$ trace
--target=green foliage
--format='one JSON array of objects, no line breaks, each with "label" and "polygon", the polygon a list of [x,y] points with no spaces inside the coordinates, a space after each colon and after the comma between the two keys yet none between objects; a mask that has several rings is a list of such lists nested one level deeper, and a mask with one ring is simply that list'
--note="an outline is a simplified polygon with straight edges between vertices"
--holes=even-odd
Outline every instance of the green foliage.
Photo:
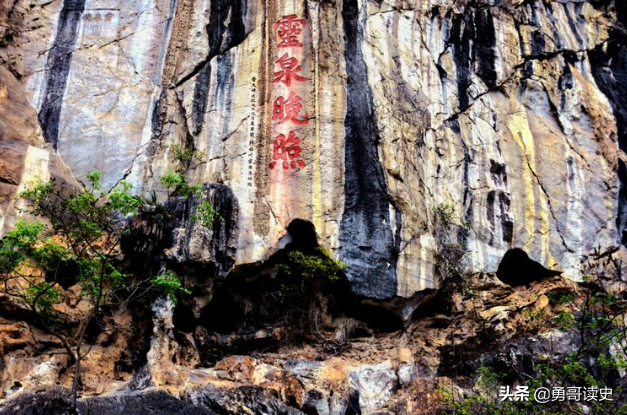
[{"label": "green foliage", "polygon": [[184,176],[171,170],[167,170],[165,174],[160,179],[160,183],[166,187],[168,191],[169,197],[181,196],[188,199],[194,197],[202,197],[201,189],[201,185],[197,184],[193,185],[187,182]]},{"label": "green foliage", "polygon": [[551,305],[559,305],[568,304],[573,302],[577,296],[577,293],[573,292],[566,293],[560,292],[549,292],[547,296]]},{"label": "green foliage", "polygon": [[541,320],[544,314],[543,310],[533,311],[528,310],[524,310],[521,314],[527,321],[532,322],[536,322]]},{"label": "green foliage", "polygon": [[[507,386],[504,378],[491,373],[489,369],[479,368],[473,396],[460,397],[446,391],[442,393],[446,407],[445,414],[470,414],[493,415],[500,414],[545,415],[563,415],[575,413],[627,415],[627,395],[620,380],[620,371],[627,368],[627,328],[624,317],[627,310],[627,302],[619,296],[604,288],[604,281],[610,280],[605,271],[610,265],[613,270],[619,268],[610,256],[597,254],[593,256],[598,262],[587,264],[589,271],[580,292],[554,293],[548,295],[551,304],[558,307],[558,313],[551,319],[555,328],[568,333],[577,341],[572,344],[572,353],[555,353],[548,358],[533,364],[532,373],[518,374],[522,380],[521,385],[529,386],[530,400],[525,402],[507,400],[502,403],[497,395],[500,386]],[[613,401],[585,401],[588,408],[585,413],[573,403],[562,402],[536,403],[532,398],[536,388],[572,387],[570,386],[608,388],[613,389]]]},{"label": "green foliage", "polygon": [[557,326],[561,331],[567,331],[571,329],[575,324],[575,316],[570,312],[562,310],[553,319]]},{"label": "green foliage", "polygon": [[36,311],[48,319],[53,315],[53,305],[59,302],[60,298],[60,294],[56,287],[50,285],[44,282],[39,283],[34,283],[28,286],[25,295],[25,299],[29,302],[35,304]]},{"label": "green foliage", "polygon": [[[584,365],[576,362],[554,362],[550,364],[539,364],[535,366],[536,374],[521,385],[529,387],[529,397],[527,401],[501,400],[498,394],[501,386],[506,386],[505,377],[486,366],[482,366],[477,370],[478,378],[475,384],[475,393],[467,396],[460,396],[444,388],[439,388],[438,392],[443,398],[445,408],[440,413],[447,414],[488,415],[572,415],[574,404],[570,405],[559,401],[544,403],[535,402],[533,398],[536,389],[543,387],[549,388],[558,386],[563,387],[574,386],[602,388],[606,386],[592,375]],[[599,402],[591,401],[586,403],[591,409],[590,414],[606,414],[623,415],[627,414],[627,408],[622,406],[620,402],[611,401]],[[614,397],[620,396],[624,391],[620,388],[614,388]],[[515,389],[511,384],[510,393]]]},{"label": "green foliage", "polygon": [[492,390],[499,387],[503,382],[503,376],[495,372],[488,366],[482,364],[477,371],[478,377],[477,385],[488,390]]},{"label": "green foliage", "polygon": [[171,301],[176,304],[177,300],[177,296],[182,294],[186,295],[190,295],[191,291],[183,287],[181,280],[170,270],[166,270],[150,280],[151,284],[164,295],[170,298]]},{"label": "green foliage", "polygon": [[436,224],[441,225],[447,226],[455,222],[455,208],[451,204],[443,203],[435,206],[434,211],[435,220]]},{"label": "green foliage", "polygon": [[[180,196],[190,200],[194,198],[202,199],[202,186],[198,184],[192,184],[187,181],[186,174],[189,169],[194,167],[193,161],[202,162],[206,156],[204,152],[198,152],[190,145],[183,147],[177,144],[169,146],[177,163],[174,170],[168,169],[164,175],[160,177],[160,184],[167,188],[168,197],[175,197]],[[194,206],[194,211],[189,219],[195,222],[199,222],[206,228],[210,230],[215,219],[222,219],[218,212],[210,202],[204,200]]]},{"label": "green foliage", "polygon": [[96,170],[87,174],[86,176],[91,186],[94,190],[99,191],[100,189],[101,172]]},{"label": "green foliage", "polygon": [[170,146],[173,153],[174,159],[178,162],[178,166],[176,170],[179,172],[183,172],[192,166],[194,160],[201,162],[205,160],[206,154],[204,151],[196,151],[193,147],[189,146],[183,147],[175,144]]},{"label": "green foliage", "polygon": [[[65,195],[60,193],[53,181],[40,183],[21,194],[32,202],[32,214],[45,218],[52,227],[44,236],[44,225],[39,223],[30,224],[20,223],[0,241],[0,270],[5,274],[15,271],[18,266],[27,262],[29,266],[47,272],[54,271],[63,263],[73,262],[77,269],[77,281],[81,286],[81,295],[89,297],[97,307],[111,299],[118,299],[118,293],[129,290],[129,281],[134,277],[118,268],[116,249],[120,238],[124,233],[125,220],[128,214],[137,214],[144,206],[149,205],[150,201],[129,193],[133,186],[122,180],[108,195],[100,192],[100,173],[96,171],[86,175],[92,188]],[[187,294],[174,274],[166,273],[152,279],[155,288],[162,290],[166,295]],[[209,202],[204,202],[197,211],[197,218],[207,227],[218,214]],[[172,173],[161,180],[165,183],[174,183],[186,192],[199,193],[200,186],[188,186],[180,175]],[[53,298],[48,294],[36,296],[29,294],[32,283],[27,283],[27,293],[21,296],[26,300],[35,300],[34,309],[49,309],[40,303]],[[57,283],[53,280],[48,283],[52,288]],[[52,234],[57,242],[52,242]]]},{"label": "green foliage", "polygon": [[[73,394],[75,402],[79,382],[80,362],[90,350],[81,351],[87,328],[106,304],[112,305],[130,301],[136,296],[154,289],[175,300],[177,295],[191,294],[170,270],[152,278],[140,279],[124,271],[119,252],[120,238],[129,232],[125,229],[128,216],[138,214],[148,207],[156,206],[156,198],[150,200],[131,194],[132,184],[122,181],[108,193],[101,191],[100,173],[96,171],[87,175],[89,187],[80,191],[61,190],[53,180],[36,184],[20,195],[30,202],[30,214],[43,219],[47,223],[17,223],[15,229],[7,233],[0,241],[0,290],[26,305],[44,329],[61,341],[75,367]],[[63,316],[54,305],[62,300],[63,291],[57,280],[61,277],[72,280],[80,286],[79,299],[86,299],[91,308],[78,324],[63,324]],[[161,182],[188,198],[200,195],[200,186],[190,186],[180,174],[169,172]],[[198,219],[207,227],[218,214],[210,203],[204,202],[197,209]],[[71,276],[59,274],[67,273],[69,268],[73,271]]]},{"label": "green foliage", "polygon": [[[317,341],[323,339],[324,347],[330,346],[332,342],[320,335],[318,326],[329,314],[329,310],[336,305],[336,294],[342,292],[342,286],[340,282],[346,264],[332,258],[330,252],[317,248],[312,252],[291,251],[282,257],[282,262],[277,265],[276,291],[272,293],[273,302],[272,303],[276,313],[283,316],[288,333],[287,342],[294,341],[299,338],[307,338],[315,332]],[[334,343],[333,347],[345,347],[348,345]]]},{"label": "green foliage", "polygon": [[345,263],[333,259],[328,251],[317,248],[316,252],[311,255],[307,255],[299,251],[295,251],[289,252],[285,263],[279,265],[279,270],[288,276],[296,278],[302,278],[306,280],[310,280],[314,279],[325,280],[332,282],[338,281],[342,273],[346,267]]},{"label": "green foliage", "polygon": [[182,183],[184,182],[184,177],[180,174],[176,173],[173,171],[168,169],[164,175],[160,177],[160,183],[165,186],[170,194]]},{"label": "green foliage", "polygon": [[627,360],[624,355],[611,356],[611,355],[605,353],[601,353],[598,357],[598,365],[602,372],[604,376],[609,376],[612,372],[616,372],[620,370],[624,370],[627,369]]},{"label": "green foliage", "polygon": [[33,249],[44,226],[43,224],[33,223],[29,224],[22,222],[18,222],[15,229],[8,232],[0,242],[0,274],[5,276],[13,271],[27,259],[28,255]]},{"label": "green foliage", "polygon": [[603,291],[596,291],[592,296],[590,300],[592,305],[599,305],[611,307],[618,303],[619,299],[617,295]]},{"label": "green foliage", "polygon": [[[189,200],[193,198],[201,199],[203,195],[201,185],[192,185],[188,183],[183,175],[169,170],[160,179],[161,184],[167,188],[169,197],[181,196]],[[210,202],[206,200],[202,200],[194,206],[194,210],[189,219],[194,222],[200,222],[206,229],[211,229],[215,219],[222,219],[221,215]]]},{"label": "green foliage", "polygon": [[194,149],[190,147],[184,147],[184,148],[176,144],[171,146],[171,148],[174,154],[175,159],[176,159],[182,164],[186,164],[192,161],[194,157]]},{"label": "green foliage", "polygon": [[205,228],[210,229],[212,228],[215,219],[223,219],[218,212],[210,202],[205,200],[194,206],[194,211],[189,219],[192,221],[201,223]]},{"label": "green foliage", "polygon": [[302,300],[318,289],[322,285],[339,281],[346,264],[332,258],[329,252],[317,247],[313,254],[306,254],[299,251],[288,252],[286,260],[277,267],[280,275],[284,277],[277,294],[281,302],[285,304],[292,304]]},{"label": "green foliage", "polygon": [[[35,271],[29,275],[18,274],[27,284],[13,286],[13,294],[20,296],[37,312],[50,310],[50,305],[55,298],[57,273],[63,264],[73,263],[77,270],[76,278],[81,287],[81,295],[89,297],[96,310],[120,289],[127,289],[125,282],[131,275],[121,272],[116,265],[116,247],[127,215],[137,213],[143,204],[142,198],[128,194],[132,186],[126,182],[122,182],[108,194],[101,193],[100,173],[96,171],[86,175],[92,188],[64,194],[58,189],[54,180],[37,184],[20,195],[31,202],[31,213],[44,219],[50,224],[46,227],[41,223],[28,224],[18,223],[15,230],[8,233],[0,243],[0,250],[11,249],[15,255],[3,256],[2,262],[8,265],[2,267],[4,272],[15,272],[19,265],[26,265]],[[42,274],[53,275],[47,281],[40,282]],[[21,285],[25,287],[23,292],[18,292]]]},{"label": "green foliage", "polygon": [[106,277],[109,284],[113,289],[123,289],[126,291],[130,290],[128,286],[127,287],[127,282],[130,281],[133,275],[129,273],[125,273],[120,270],[110,262],[105,264],[106,272]]},{"label": "green foliage", "polygon": [[139,211],[141,207],[145,205],[148,202],[138,196],[129,194],[130,189],[132,189],[132,185],[126,181],[122,181],[109,193],[109,199],[112,209],[119,212],[123,215],[136,215]]},{"label": "green foliage", "polygon": [[69,251],[44,235],[45,227],[40,223],[32,223],[18,222],[14,230],[8,232],[0,242],[0,281],[4,282],[4,292],[20,299],[38,313],[43,320],[49,322],[54,318],[53,305],[59,301],[60,295],[54,285],[41,280],[37,275],[32,275],[31,269],[40,270],[52,270],[69,257]]}]

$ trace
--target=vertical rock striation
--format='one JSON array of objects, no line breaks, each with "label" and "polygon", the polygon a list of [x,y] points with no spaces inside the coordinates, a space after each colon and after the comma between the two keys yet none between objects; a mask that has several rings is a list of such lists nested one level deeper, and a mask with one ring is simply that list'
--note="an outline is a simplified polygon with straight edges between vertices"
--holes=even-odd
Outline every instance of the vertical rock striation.
[{"label": "vertical rock striation", "polygon": [[[609,250],[625,243],[627,220],[627,165],[625,157],[625,7],[621,1],[452,1],[281,1],[121,0],[30,3],[18,0],[5,18],[11,33],[2,28],[0,61],[21,79],[31,104],[38,109],[45,136],[78,177],[99,168],[108,187],[125,177],[139,193],[159,187],[158,177],[177,164],[175,148],[189,148],[206,157],[189,165],[189,179],[229,187],[238,206],[233,259],[224,269],[262,262],[273,254],[289,223],[298,218],[313,222],[322,244],[348,263],[347,272],[357,294],[377,300],[404,302],[439,284],[435,212],[446,206],[454,207],[453,221],[470,225],[467,246],[470,270],[495,271],[505,251],[519,246],[545,266],[562,268],[568,277],[578,279],[580,262],[598,246]],[[276,138],[291,133],[300,140],[297,146],[302,165],[272,168],[277,156]],[[290,14],[305,22],[296,36],[302,47],[281,48],[277,23]],[[279,122],[276,106],[292,92],[301,100],[296,123]],[[289,86],[279,80],[283,54],[296,60],[299,78]]]},{"label": "vertical rock striation", "polygon": [[617,22],[623,22],[613,29],[607,42],[589,51],[588,57],[596,83],[601,91],[608,98],[616,120],[618,145],[621,151],[618,162],[618,173],[620,185],[618,213],[616,221],[622,245],[627,245],[627,160],[624,155],[627,150],[627,11],[627,5],[623,2],[616,2]]},{"label": "vertical rock striation", "polygon": [[43,102],[40,109],[39,118],[46,142],[51,143],[56,151],[58,141],[60,118],[64,95],[78,36],[78,29],[85,6],[85,0],[68,0],[63,2],[63,7],[60,13],[57,31],[52,48],[49,52],[46,71],[46,83]]},{"label": "vertical rock striation", "polygon": [[368,83],[366,66],[361,49],[365,8],[360,11],[357,0],[345,0],[342,6],[342,17],[344,26],[346,73],[348,78],[347,85],[347,106],[345,123],[345,210],[342,217],[339,236],[342,260],[351,264],[347,274],[357,294],[376,299],[388,299],[394,297],[397,291],[396,268],[398,249],[392,224],[397,220],[396,227],[400,228],[400,212],[393,205],[388,195],[387,183],[379,159],[377,144],[380,140],[373,107],[370,87]]}]

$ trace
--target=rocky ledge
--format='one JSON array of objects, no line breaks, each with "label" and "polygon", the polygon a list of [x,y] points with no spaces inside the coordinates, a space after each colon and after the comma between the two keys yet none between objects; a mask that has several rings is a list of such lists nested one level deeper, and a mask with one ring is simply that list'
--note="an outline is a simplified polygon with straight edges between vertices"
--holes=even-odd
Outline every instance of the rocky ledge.
[{"label": "rocky ledge", "polygon": [[[555,300],[566,297],[572,299],[585,296],[587,288],[559,277],[532,283],[529,287],[512,288],[500,282],[495,275],[479,274],[474,276],[466,294],[454,294],[448,313],[438,300],[426,303],[407,327],[387,333],[350,318],[337,318],[332,326],[322,326],[315,334],[316,340],[306,343],[253,348],[263,342],[250,342],[247,354],[231,354],[218,359],[214,364],[203,364],[198,348],[186,334],[174,328],[172,303],[166,301],[156,302],[152,335],[145,365],[126,373],[102,368],[118,366],[114,356],[121,356],[119,343],[106,340],[87,356],[82,376],[87,380],[78,407],[80,413],[103,414],[125,413],[184,414],[311,414],[324,415],[371,414],[433,414],[446,408],[445,390],[462,397],[478,394],[483,367],[498,372],[504,385],[521,382],[536,374],[537,367],[548,361],[558,362],[582,344],[576,327],[564,328],[554,317],[572,309],[573,304]],[[37,331],[16,325],[3,340],[6,356],[3,371],[3,388],[8,399],[0,407],[0,414],[68,413],[70,400],[67,388],[49,389],[51,384],[68,385],[69,375],[54,369],[54,354],[38,358],[32,355],[33,335],[40,344],[46,340]],[[259,328],[249,339],[262,340],[271,334]],[[232,333],[230,342],[242,342],[244,335]],[[617,384],[625,380],[615,371]]]}]

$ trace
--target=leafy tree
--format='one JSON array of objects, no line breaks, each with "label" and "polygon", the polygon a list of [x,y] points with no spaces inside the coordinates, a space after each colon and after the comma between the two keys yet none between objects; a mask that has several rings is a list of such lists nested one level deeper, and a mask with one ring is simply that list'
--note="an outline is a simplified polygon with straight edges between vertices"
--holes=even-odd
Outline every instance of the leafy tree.
[{"label": "leafy tree", "polygon": [[161,273],[150,280],[154,287],[161,291],[165,295],[170,298],[171,301],[176,304],[177,300],[177,294],[183,294],[190,295],[191,291],[183,287],[181,280],[170,270],[166,270]]},{"label": "leafy tree", "polygon": [[[90,325],[106,305],[114,305],[130,301],[153,290],[157,290],[175,299],[176,295],[188,293],[174,273],[166,270],[159,275],[139,281],[120,267],[119,241],[128,232],[125,226],[129,215],[135,215],[149,203],[144,198],[130,194],[131,184],[122,181],[109,193],[101,192],[99,172],[92,172],[87,177],[91,187],[81,191],[65,192],[57,186],[54,180],[38,184],[20,195],[31,202],[31,213],[44,220],[39,223],[19,223],[0,240],[0,281],[3,293],[26,305],[41,326],[60,341],[71,360],[74,370],[72,392],[74,409],[80,384],[80,372],[81,362],[90,351],[85,342]],[[80,285],[79,300],[86,301],[91,305],[75,328],[63,324],[63,315],[57,305],[63,297],[62,282],[72,270],[72,282]]]},{"label": "leafy tree", "polygon": [[[201,185],[189,183],[183,174],[175,172],[171,170],[167,170],[165,174],[160,179],[160,183],[165,186],[168,192],[168,197],[177,197],[181,196],[188,200],[193,198],[202,199],[202,189]],[[221,219],[220,215],[211,203],[205,200],[202,200],[195,205],[193,214],[190,219],[195,222],[199,222],[207,228],[211,228],[214,219]]]}]

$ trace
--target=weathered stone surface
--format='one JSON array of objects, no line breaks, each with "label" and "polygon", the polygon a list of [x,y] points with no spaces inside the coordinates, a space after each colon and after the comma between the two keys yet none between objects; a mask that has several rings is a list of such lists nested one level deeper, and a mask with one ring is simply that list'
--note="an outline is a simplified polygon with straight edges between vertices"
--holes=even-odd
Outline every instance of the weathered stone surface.
[{"label": "weathered stone surface", "polygon": [[176,414],[187,415],[213,415],[216,413],[204,407],[191,404],[180,400],[162,391],[148,391],[150,392],[133,395],[125,395],[113,397],[95,398],[83,400],[79,405],[79,410],[85,413],[97,415],[123,414],[136,415],[148,414],[161,415],[172,415]]},{"label": "weathered stone surface", "polygon": [[146,355],[147,363],[147,370],[150,375],[150,382],[145,382],[157,386],[161,386],[181,384],[185,381],[186,376],[177,370],[177,363],[174,362],[174,357],[180,345],[174,340],[174,326],[172,321],[174,304],[170,298],[165,298],[161,297],[154,303],[153,308],[154,315],[153,322],[153,334],[150,345],[150,349]]},{"label": "weathered stone surface", "polygon": [[[158,177],[174,163],[172,146],[190,144],[207,158],[189,173],[200,181],[222,183],[232,189],[240,209],[234,265],[254,263],[270,256],[291,219],[304,218],[314,223],[324,245],[349,264],[347,272],[355,293],[375,299],[408,298],[421,290],[437,286],[433,211],[440,204],[452,204],[460,221],[469,221],[473,230],[469,243],[473,268],[494,271],[504,251],[518,245],[547,267],[559,266],[571,278],[577,278],[579,260],[597,244],[608,249],[620,243],[624,220],[614,221],[623,204],[619,178],[624,158],[618,145],[624,132],[624,58],[623,31],[616,24],[626,12],[621,2],[505,2],[500,5],[448,1],[404,2],[401,8],[382,2],[349,0],[334,2],[212,2],[207,8],[194,1],[129,2],[80,0],[27,6],[19,0],[7,26],[24,25],[28,30],[12,32],[3,54],[7,67],[19,68],[31,102],[38,110],[46,141],[53,144],[79,177],[94,169],[102,170],[106,187],[125,177],[141,192],[158,187]],[[310,119],[307,125],[297,125],[305,168],[271,169],[274,136],[290,131],[272,120],[273,101],[291,91],[299,94]],[[281,53],[274,24],[291,12],[303,17],[302,49],[295,48],[305,81],[294,81],[290,88],[273,80]],[[32,25],[36,17],[43,26]]]},{"label": "weathered stone surface", "polygon": [[[289,222],[297,217],[313,222],[323,244],[349,265],[346,272],[356,294],[379,300],[404,299],[437,284],[434,210],[445,204],[455,206],[458,221],[468,222],[473,229],[468,244],[472,269],[494,271],[507,248],[521,247],[546,267],[560,267],[571,280],[579,277],[579,261],[597,245],[607,250],[622,243],[625,222],[625,95],[625,5],[619,1],[543,1],[467,2],[447,0],[384,2],[350,0],[291,2],[163,0],[83,0],[43,2],[20,0],[4,5],[0,20],[0,62],[26,85],[28,101],[37,109],[45,140],[56,149],[79,178],[95,168],[101,170],[106,188],[126,177],[140,193],[159,187],[158,177],[175,164],[175,145],[206,153],[205,162],[193,165],[189,175],[201,182],[221,183],[230,188],[240,208],[234,266],[259,262],[272,255]],[[272,167],[275,137],[292,131],[301,139],[303,168]],[[300,95],[308,123],[280,123],[274,118],[275,100],[291,92]],[[276,22],[290,13],[305,19],[298,48],[279,48]],[[287,51],[299,60],[301,78],[288,86],[275,80],[280,57]],[[32,119],[15,130],[35,141],[39,133]]]},{"label": "weathered stone surface", "polygon": [[199,405],[214,409],[219,413],[231,414],[270,415],[302,415],[303,412],[287,406],[281,402],[268,391],[264,389],[255,387],[243,387],[231,390],[220,390],[213,388],[197,389],[190,392],[190,402]]},{"label": "weathered stone surface", "polygon": [[359,403],[359,409],[365,413],[369,413],[384,406],[392,396],[398,379],[391,366],[390,362],[383,362],[376,365],[367,365],[357,368],[350,376],[350,384],[352,389],[351,396],[355,396]]},{"label": "weathered stone surface", "polygon": [[0,141],[20,141],[33,146],[42,146],[43,142],[36,111],[31,105],[24,91],[22,84],[7,70],[0,65]]},{"label": "weathered stone surface", "polygon": [[[551,312],[560,311],[548,294],[578,292],[576,284],[557,278],[514,290],[490,276],[473,281],[474,298],[455,293],[452,315],[413,312],[430,299],[441,278],[436,269],[439,242],[435,212],[446,205],[455,208],[450,220],[470,226],[466,256],[470,271],[495,271],[505,251],[518,246],[545,267],[559,269],[570,279],[579,279],[581,262],[598,245],[604,253],[624,243],[627,224],[626,92],[625,3],[618,0],[586,1],[334,0],[327,1],[169,0],[0,0],[0,230],[8,229],[16,219],[14,197],[33,178],[70,177],[61,156],[79,178],[95,168],[102,171],[106,189],[125,178],[142,194],[155,189],[165,199],[159,176],[181,164],[176,149],[193,148],[202,159],[190,164],[188,179],[207,184],[203,195],[225,218],[207,231],[190,220],[196,201],[173,201],[172,242],[159,260],[182,274],[195,294],[179,302],[187,312],[175,322],[174,303],[160,298],[153,306],[154,318],[136,319],[136,330],[128,330],[131,321],[104,324],[119,331],[89,339],[91,352],[84,361],[84,395],[114,395],[84,400],[79,404],[101,414],[152,410],[156,413],[299,414],[432,414],[438,406],[439,375],[470,383],[483,357],[512,369],[512,378],[525,373],[529,362],[553,351],[562,356],[572,351],[576,336],[550,330]],[[229,318],[228,309],[207,307],[214,294],[214,277],[250,277],[247,266],[266,260],[296,237],[285,230],[297,218],[312,222],[323,246],[349,265],[346,271],[353,290],[386,326],[387,333],[363,329],[359,336],[314,322],[318,343],[284,347],[281,328],[251,326],[212,334],[206,327]],[[67,410],[66,396],[32,399],[20,393],[71,382],[66,360],[49,357],[59,346],[37,334],[32,348],[25,329],[12,320],[0,328],[3,355],[0,366],[3,413]],[[279,48],[275,23],[293,13],[304,19],[301,48]],[[303,167],[293,168],[276,157],[273,139],[293,132],[299,137]],[[288,97],[290,91],[300,95],[307,124],[275,121],[277,97]],[[299,60],[301,81],[273,82],[285,52]],[[252,356],[202,356],[205,339],[231,353],[256,350]],[[383,307],[403,317],[405,331],[393,334]],[[244,310],[261,310],[269,303],[240,301]],[[162,392],[134,392],[152,387]],[[343,347],[328,348],[341,338]]]},{"label": "weathered stone surface", "polygon": [[[167,260],[180,264],[196,264],[207,267],[212,266],[216,278],[224,279],[235,263],[238,232],[237,222],[239,215],[239,207],[235,196],[230,188],[224,185],[216,184],[204,185],[201,197],[195,197],[190,200],[181,197],[169,202],[163,207],[174,216],[169,222],[172,244],[165,251]],[[199,206],[204,201],[209,202],[218,213],[219,217],[215,218],[210,224],[204,224],[196,213]]]},{"label": "weathered stone surface", "polygon": [[[571,310],[577,299],[570,303],[546,302],[554,294],[587,295],[577,284],[563,278],[534,282],[530,289],[513,288],[499,282],[495,275],[476,275],[470,282],[472,296],[461,298],[466,309],[453,315],[430,314],[416,320],[402,333],[379,333],[351,339],[350,347],[330,354],[319,344],[285,346],[278,351],[259,351],[250,356],[231,355],[208,367],[198,366],[198,359],[186,357],[182,350],[195,347],[184,342],[172,319],[172,303],[161,299],[155,303],[151,340],[145,370],[138,370],[134,382],[114,381],[107,372],[107,366],[118,365],[120,357],[114,351],[125,346],[123,342],[101,336],[83,366],[84,386],[78,407],[103,415],[144,410],[162,414],[177,413],[264,414],[325,414],[332,415],[369,414],[435,414],[442,404],[441,387],[459,394],[469,392],[480,366],[487,365],[505,375],[508,382],[522,381],[530,375],[535,363],[558,360],[571,353],[580,341],[577,329],[557,330],[552,318],[561,310]],[[47,414],[61,414],[68,404],[67,393],[30,395],[34,391],[51,388],[58,381],[67,386],[69,378],[61,370],[66,364],[58,353],[54,359],[23,348],[23,325],[0,326],[6,335],[0,337],[6,347],[0,373],[4,401],[0,403],[0,414],[28,413],[38,405],[51,405]],[[497,304],[508,304],[508,314],[498,321],[490,321],[482,316]],[[319,336],[329,338],[334,332],[321,329]],[[125,337],[129,345],[133,333],[127,332]]]},{"label": "weathered stone surface", "polygon": [[24,202],[18,199],[19,193],[26,189],[38,180],[48,180],[54,177],[62,189],[75,188],[78,184],[70,170],[56,153],[45,147],[41,129],[38,122],[36,112],[29,102],[22,85],[8,70],[0,65],[0,235],[5,229],[10,229],[13,225],[24,214],[18,209],[24,206]]},{"label": "weathered stone surface", "polygon": [[588,51],[588,57],[594,79],[600,90],[607,98],[612,108],[616,121],[617,130],[616,135],[620,149],[618,163],[618,168],[620,183],[619,203],[617,224],[623,246],[627,241],[627,164],[624,153],[627,147],[627,52],[625,22],[627,21],[627,5],[623,2],[616,2],[617,21],[624,23],[612,31],[607,43],[598,46],[592,50]]},{"label": "weathered stone surface", "polygon": [[[78,401],[78,413],[98,415],[128,414],[133,415],[147,414],[158,415],[214,415],[213,411],[203,407],[193,405],[179,400],[163,391],[151,391],[141,394],[129,394],[120,396],[100,398],[94,398]],[[33,394],[25,394],[3,406],[0,406],[0,414],[7,415],[34,415],[38,414],[55,415],[69,415],[75,413],[71,409],[71,401],[68,391],[61,389],[56,389]]]}]

